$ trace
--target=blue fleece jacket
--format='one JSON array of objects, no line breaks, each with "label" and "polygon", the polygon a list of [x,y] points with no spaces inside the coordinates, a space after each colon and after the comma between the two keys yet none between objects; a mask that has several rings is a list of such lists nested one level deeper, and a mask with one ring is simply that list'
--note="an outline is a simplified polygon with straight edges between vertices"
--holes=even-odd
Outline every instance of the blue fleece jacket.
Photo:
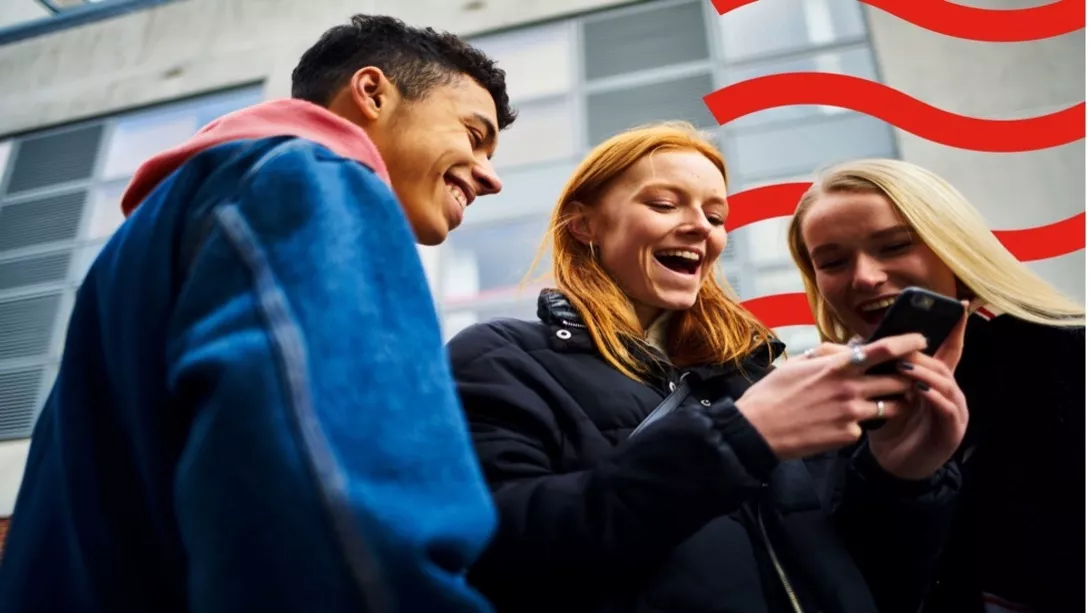
[{"label": "blue fleece jacket", "polygon": [[491,535],[496,519],[468,438],[454,390],[432,299],[410,229],[384,175],[381,160],[364,163],[333,150],[357,151],[363,132],[317,108],[293,109],[346,132],[324,144],[290,135],[301,131],[271,127],[262,138],[209,139],[155,187],[102,250],[79,291],[57,380],[38,420],[0,571],[0,611],[202,612],[253,611],[486,612],[490,606],[465,583],[464,575]]}]

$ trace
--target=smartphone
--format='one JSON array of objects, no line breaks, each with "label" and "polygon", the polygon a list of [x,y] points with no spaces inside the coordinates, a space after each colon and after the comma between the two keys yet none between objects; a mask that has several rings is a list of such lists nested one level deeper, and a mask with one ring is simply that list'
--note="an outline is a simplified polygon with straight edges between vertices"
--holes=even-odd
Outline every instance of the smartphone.
[{"label": "smartphone", "polygon": [[[964,311],[963,305],[955,299],[918,287],[909,287],[902,291],[884,315],[877,328],[867,341],[869,343],[888,337],[911,333],[920,333],[927,339],[927,346],[923,351],[926,355],[933,356],[962,318]],[[894,374],[899,371],[895,359],[875,365],[865,372],[869,375],[879,375]],[[885,419],[874,419],[861,422],[863,429],[873,429],[881,426]]]}]

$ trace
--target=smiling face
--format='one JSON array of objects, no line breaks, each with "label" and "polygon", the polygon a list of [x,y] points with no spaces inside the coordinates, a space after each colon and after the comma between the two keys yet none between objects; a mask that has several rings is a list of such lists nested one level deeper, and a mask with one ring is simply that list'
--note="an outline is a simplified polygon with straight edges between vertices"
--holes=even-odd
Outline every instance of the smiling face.
[{"label": "smiling face", "polygon": [[726,244],[725,222],[727,211],[725,178],[717,166],[701,153],[688,150],[663,150],[643,157],[611,183],[594,207],[581,207],[581,219],[573,226],[586,228],[579,239],[592,242],[602,267],[633,303],[640,322],[645,328],[664,310],[684,310],[693,306],[702,285]]},{"label": "smiling face", "polygon": [[918,238],[912,228],[898,215],[893,206],[883,195],[876,193],[821,193],[806,212],[801,224],[802,239],[815,271],[816,286],[822,298],[837,318],[854,334],[867,337],[875,330],[883,315],[900,291],[910,286],[917,286],[956,298],[957,286],[955,275],[929,247]]},{"label": "smiling face", "polygon": [[468,76],[458,74],[448,83],[436,85],[419,99],[407,100],[380,70],[368,67],[355,74],[350,91],[353,107],[349,116],[356,115],[383,158],[394,190],[419,243],[434,246],[444,241],[449,231],[461,224],[466,209],[478,196],[498,193],[503,187],[490,161],[496,147],[498,135],[496,105],[488,91]]}]

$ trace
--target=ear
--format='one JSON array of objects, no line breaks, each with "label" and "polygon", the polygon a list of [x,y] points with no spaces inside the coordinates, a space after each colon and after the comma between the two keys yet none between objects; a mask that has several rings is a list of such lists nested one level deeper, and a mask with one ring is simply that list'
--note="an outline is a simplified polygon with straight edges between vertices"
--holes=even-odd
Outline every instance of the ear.
[{"label": "ear", "polygon": [[373,66],[367,66],[355,72],[350,79],[349,89],[352,100],[366,121],[373,122],[390,115],[390,111],[400,98],[397,88],[386,76],[382,70]]},{"label": "ear", "polygon": [[590,208],[578,201],[573,201],[568,205],[571,209],[571,220],[567,226],[568,231],[576,240],[585,245],[592,243],[594,238],[594,226]]}]

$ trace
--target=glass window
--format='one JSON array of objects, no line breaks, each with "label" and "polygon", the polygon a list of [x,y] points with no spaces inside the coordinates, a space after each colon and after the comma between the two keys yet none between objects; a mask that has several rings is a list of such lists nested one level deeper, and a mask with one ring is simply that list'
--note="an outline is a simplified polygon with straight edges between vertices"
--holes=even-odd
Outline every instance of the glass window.
[{"label": "glass window", "polygon": [[172,113],[163,115],[139,116],[119,121],[114,130],[108,145],[103,173],[103,178],[110,179],[129,176],[148,158],[183,143],[201,127],[195,114],[191,111]]},{"label": "glass window", "polygon": [[820,166],[859,157],[893,157],[895,152],[892,133],[889,125],[880,120],[849,111],[838,118],[809,124],[795,125],[774,129],[733,133],[729,140],[734,151],[731,157],[735,171],[746,179],[753,179],[810,173]]},{"label": "glass window", "polygon": [[[744,67],[731,67],[725,70],[728,85],[763,76],[793,72],[819,72],[852,75],[874,81],[878,80],[873,58],[870,49],[864,46],[860,46],[841,51],[833,51],[782,61],[749,64]],[[835,115],[848,112],[840,107],[813,105],[792,105],[763,110],[734,120],[728,124],[727,128],[752,126],[777,121],[800,119],[809,117]]]},{"label": "glass window", "polygon": [[766,296],[790,293],[803,292],[802,276],[797,268],[792,265],[779,268],[761,269],[754,276],[756,295],[761,296]]},{"label": "glass window", "polygon": [[777,328],[773,330],[780,340],[784,342],[786,346],[786,352],[791,356],[799,356],[808,349],[818,346],[821,343],[819,334],[816,326],[810,325],[805,326],[785,326]]},{"label": "glass window", "polygon": [[110,236],[123,223],[124,219],[120,204],[121,197],[127,185],[126,183],[113,183],[98,187],[93,190],[91,216],[85,238],[94,239]]},{"label": "glass window", "polygon": [[445,251],[441,264],[441,278],[440,289],[444,301],[455,299],[476,299],[506,294],[515,290],[525,278],[542,239],[548,222],[547,216],[535,216],[525,219],[465,228],[451,234],[444,245]]},{"label": "glass window", "polygon": [[476,225],[505,219],[524,218],[529,214],[535,213],[543,217],[550,215],[562,188],[575,168],[575,162],[569,160],[562,162],[508,170],[500,170],[499,174],[503,184],[503,190],[498,194],[478,198],[466,213],[465,226],[454,234],[459,234]]},{"label": "glass window", "polygon": [[519,115],[517,121],[501,133],[494,161],[496,168],[507,167],[567,158],[571,158],[577,152],[575,114],[569,99],[565,97],[520,105],[518,109]]},{"label": "glass window", "polygon": [[560,94],[569,91],[573,84],[573,47],[570,23],[561,23],[504,33],[473,39],[472,44],[497,61],[498,66],[505,70],[509,97],[514,101]]},{"label": "glass window", "polygon": [[477,323],[482,323],[499,318],[512,318],[537,322],[538,318],[536,313],[539,290],[529,287],[521,293],[516,301],[497,305],[482,306],[451,310],[444,313],[443,320],[443,332],[447,341],[464,328]]},{"label": "glass window", "polygon": [[705,73],[674,80],[603,92],[589,95],[587,101],[587,116],[589,140],[592,146],[618,133],[641,124],[664,120],[686,120],[699,127],[716,127],[716,122],[703,101],[703,97],[712,91],[712,80],[710,74]]},{"label": "glass window", "polygon": [[779,217],[755,222],[737,230],[736,233],[744,233],[749,261],[756,265],[780,264],[791,261],[786,241],[787,233],[788,217]]},{"label": "glass window", "polygon": [[77,283],[81,283],[100,252],[105,245],[105,241],[91,243],[77,249],[74,262],[72,279]]},{"label": "glass window", "polygon": [[583,34],[585,52],[584,67],[586,79],[591,80],[709,58],[709,53],[701,2],[688,2],[637,12],[625,12],[620,15],[589,19],[584,23]]},{"label": "glass window", "polygon": [[786,52],[847,40],[859,39],[865,37],[865,26],[860,3],[856,0],[761,0],[731,11],[716,19],[720,34],[724,56],[727,61],[734,62],[761,56]]}]

